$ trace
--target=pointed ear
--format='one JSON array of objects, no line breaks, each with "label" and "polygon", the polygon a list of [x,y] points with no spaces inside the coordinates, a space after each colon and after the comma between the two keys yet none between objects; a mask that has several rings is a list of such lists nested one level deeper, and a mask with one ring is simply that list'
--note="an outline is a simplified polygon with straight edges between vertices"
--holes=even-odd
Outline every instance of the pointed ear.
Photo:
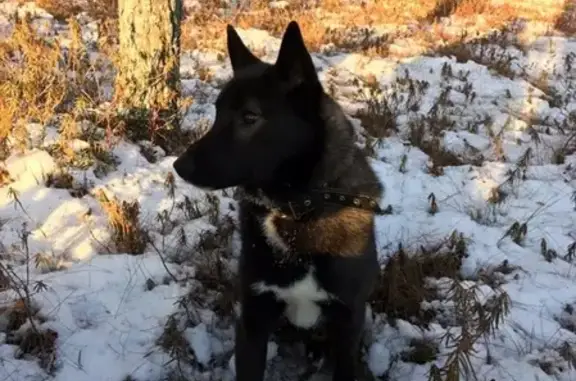
[{"label": "pointed ear", "polygon": [[234,72],[235,72],[245,67],[261,62],[245,45],[236,31],[231,25],[227,25],[227,42],[228,52],[231,63],[232,68]]},{"label": "pointed ear", "polygon": [[305,45],[299,26],[296,21],[291,21],[288,25],[284,33],[281,44],[277,60],[275,66],[282,79],[288,83],[290,88],[305,82],[318,82],[318,77],[311,57]]}]

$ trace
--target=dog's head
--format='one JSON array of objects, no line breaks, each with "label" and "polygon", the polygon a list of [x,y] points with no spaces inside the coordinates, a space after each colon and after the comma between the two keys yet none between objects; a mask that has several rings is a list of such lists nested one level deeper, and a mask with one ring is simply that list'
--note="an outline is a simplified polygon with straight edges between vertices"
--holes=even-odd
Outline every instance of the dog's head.
[{"label": "dog's head", "polygon": [[292,21],[285,31],[276,63],[272,65],[261,61],[250,52],[232,26],[227,26],[227,46],[234,75],[221,91],[216,101],[216,117],[212,127],[203,137],[191,145],[174,163],[174,168],[178,175],[191,184],[208,189],[219,189],[240,185],[264,187],[278,181],[297,182],[311,173],[313,164],[318,158],[322,149],[323,123],[320,116],[321,99],[324,94],[311,58],[305,46],[298,24]]}]

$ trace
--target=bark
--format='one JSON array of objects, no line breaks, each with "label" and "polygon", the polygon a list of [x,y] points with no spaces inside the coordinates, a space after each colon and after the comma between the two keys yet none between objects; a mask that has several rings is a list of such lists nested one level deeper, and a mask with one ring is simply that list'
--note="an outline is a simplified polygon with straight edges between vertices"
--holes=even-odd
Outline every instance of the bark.
[{"label": "bark", "polygon": [[118,71],[115,83],[115,106],[131,115],[147,116],[149,122],[158,118],[174,127],[178,124],[178,101],[180,94],[180,79],[179,75],[180,59],[180,27],[182,15],[182,0],[118,0],[119,50]]}]

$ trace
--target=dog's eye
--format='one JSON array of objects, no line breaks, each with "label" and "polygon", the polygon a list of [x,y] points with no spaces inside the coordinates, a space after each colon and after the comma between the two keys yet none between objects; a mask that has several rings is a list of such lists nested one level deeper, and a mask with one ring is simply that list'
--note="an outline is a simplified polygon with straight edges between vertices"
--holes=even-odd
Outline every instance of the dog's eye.
[{"label": "dog's eye", "polygon": [[259,118],[259,115],[255,113],[251,112],[244,112],[243,116],[242,116],[244,124],[251,125],[257,122]]}]

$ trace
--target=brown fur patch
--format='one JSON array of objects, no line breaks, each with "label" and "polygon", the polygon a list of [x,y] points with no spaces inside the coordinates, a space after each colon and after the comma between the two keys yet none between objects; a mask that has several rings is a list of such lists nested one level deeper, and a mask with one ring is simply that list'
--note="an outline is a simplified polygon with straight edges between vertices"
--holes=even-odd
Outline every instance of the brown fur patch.
[{"label": "brown fur patch", "polygon": [[373,236],[374,219],[373,212],[355,208],[343,208],[332,213],[328,213],[308,221],[300,222],[276,212],[272,212],[267,219],[268,228],[272,226],[276,229],[266,229],[275,233],[274,242],[280,237],[284,246],[295,252],[327,253],[335,256],[350,257],[362,255]]}]

